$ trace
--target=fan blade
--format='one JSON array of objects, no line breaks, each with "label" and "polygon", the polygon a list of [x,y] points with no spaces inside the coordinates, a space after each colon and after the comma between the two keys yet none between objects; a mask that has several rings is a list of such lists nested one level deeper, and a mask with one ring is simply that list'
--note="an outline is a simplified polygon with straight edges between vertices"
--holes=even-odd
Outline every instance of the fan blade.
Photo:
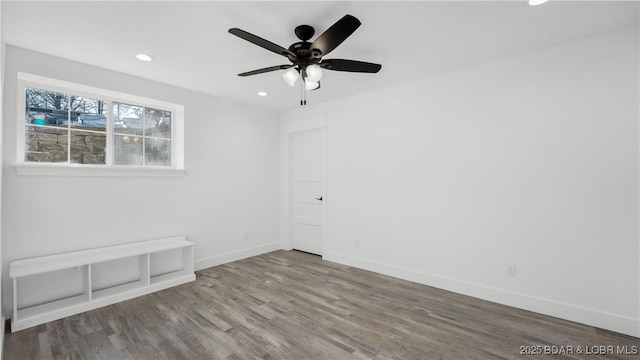
[{"label": "fan blade", "polygon": [[379,64],[372,63],[359,61],[342,59],[327,59],[321,61],[319,65],[323,68],[330,70],[339,71],[353,72],[372,73],[376,73],[383,67]]},{"label": "fan blade", "polygon": [[276,44],[252,34],[240,29],[236,28],[230,28],[228,32],[261,47],[278,54],[289,58],[290,59],[295,59],[297,58],[295,54],[289,50]]},{"label": "fan blade", "polygon": [[312,56],[316,58],[319,58],[327,54],[333,50],[354,32],[361,24],[361,23],[358,19],[351,15],[346,15],[339,20],[316,39],[310,47]]},{"label": "fan blade", "polygon": [[289,65],[281,65],[264,68],[246,72],[238,74],[238,76],[243,76],[241,77],[255,75],[268,72],[279,70],[284,70],[290,68],[294,66],[293,64]]}]

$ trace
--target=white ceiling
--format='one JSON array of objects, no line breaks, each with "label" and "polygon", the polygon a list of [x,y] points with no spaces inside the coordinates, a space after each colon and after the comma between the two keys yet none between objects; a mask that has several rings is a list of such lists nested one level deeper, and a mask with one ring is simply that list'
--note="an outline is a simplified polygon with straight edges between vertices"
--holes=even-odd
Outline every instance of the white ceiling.
[{"label": "white ceiling", "polygon": [[[308,103],[313,104],[438,73],[519,54],[541,48],[639,25],[639,3],[635,1],[554,1],[535,7],[528,6],[525,0],[514,1],[368,1],[330,2],[326,1],[190,2],[145,1],[141,2],[110,2],[83,1],[61,2],[1,1],[3,34],[7,44],[25,48],[221,97],[280,111],[297,108],[301,89],[288,87],[280,76],[281,71],[241,78],[236,73],[288,63],[287,59],[227,33],[228,28],[237,27],[285,47],[298,41],[292,30],[299,24],[315,26],[317,36],[345,14],[355,15],[363,23],[353,35],[325,58],[344,58],[383,64],[379,74],[361,74],[325,71],[321,90],[308,93]],[[133,57],[138,53],[146,53],[155,57],[155,62],[143,63]],[[268,91],[268,97],[256,97],[257,91]]]}]

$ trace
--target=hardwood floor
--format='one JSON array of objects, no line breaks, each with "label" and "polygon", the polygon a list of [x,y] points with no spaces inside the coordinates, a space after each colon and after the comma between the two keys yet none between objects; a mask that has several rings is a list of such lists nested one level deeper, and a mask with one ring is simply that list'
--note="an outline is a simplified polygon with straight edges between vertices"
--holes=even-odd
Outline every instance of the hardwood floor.
[{"label": "hardwood floor", "polygon": [[[38,326],[5,336],[4,359],[334,359],[638,359],[637,355],[615,355],[616,351],[640,349],[639,339],[480,300],[413,283],[325,261],[316,256],[299,252],[278,251],[199,271],[194,282]],[[556,346],[547,350],[571,350],[572,354],[562,356],[521,354],[521,350],[545,350],[544,346]],[[577,356],[578,346],[582,346],[583,354]],[[584,354],[585,345],[591,354]]]}]

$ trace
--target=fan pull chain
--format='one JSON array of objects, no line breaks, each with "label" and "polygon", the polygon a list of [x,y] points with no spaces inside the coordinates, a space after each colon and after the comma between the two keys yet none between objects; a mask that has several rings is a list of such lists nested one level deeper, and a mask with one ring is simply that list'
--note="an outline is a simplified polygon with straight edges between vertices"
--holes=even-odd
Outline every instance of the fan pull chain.
[{"label": "fan pull chain", "polygon": [[301,97],[300,104],[301,106],[305,106],[307,105],[306,96],[306,90],[304,78],[302,78],[301,85],[300,90],[301,88]]}]

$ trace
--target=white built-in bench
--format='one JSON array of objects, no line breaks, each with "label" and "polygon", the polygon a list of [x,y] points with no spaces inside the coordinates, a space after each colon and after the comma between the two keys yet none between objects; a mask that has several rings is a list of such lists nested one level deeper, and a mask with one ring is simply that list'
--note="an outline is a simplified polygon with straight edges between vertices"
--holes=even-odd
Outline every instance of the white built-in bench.
[{"label": "white built-in bench", "polygon": [[[132,298],[195,280],[193,253],[194,243],[182,236],[174,237],[85,250],[12,261],[9,268],[9,275],[13,282],[13,309],[11,330],[13,332]],[[34,306],[22,308],[18,303],[19,279],[28,276],[35,276],[63,269],[81,269],[83,273],[83,293],[76,296],[54,300]],[[138,256],[139,270],[139,280],[97,290],[92,288],[92,265],[114,261]],[[151,274],[152,255],[174,250],[182,248],[182,269],[155,275]]]}]

